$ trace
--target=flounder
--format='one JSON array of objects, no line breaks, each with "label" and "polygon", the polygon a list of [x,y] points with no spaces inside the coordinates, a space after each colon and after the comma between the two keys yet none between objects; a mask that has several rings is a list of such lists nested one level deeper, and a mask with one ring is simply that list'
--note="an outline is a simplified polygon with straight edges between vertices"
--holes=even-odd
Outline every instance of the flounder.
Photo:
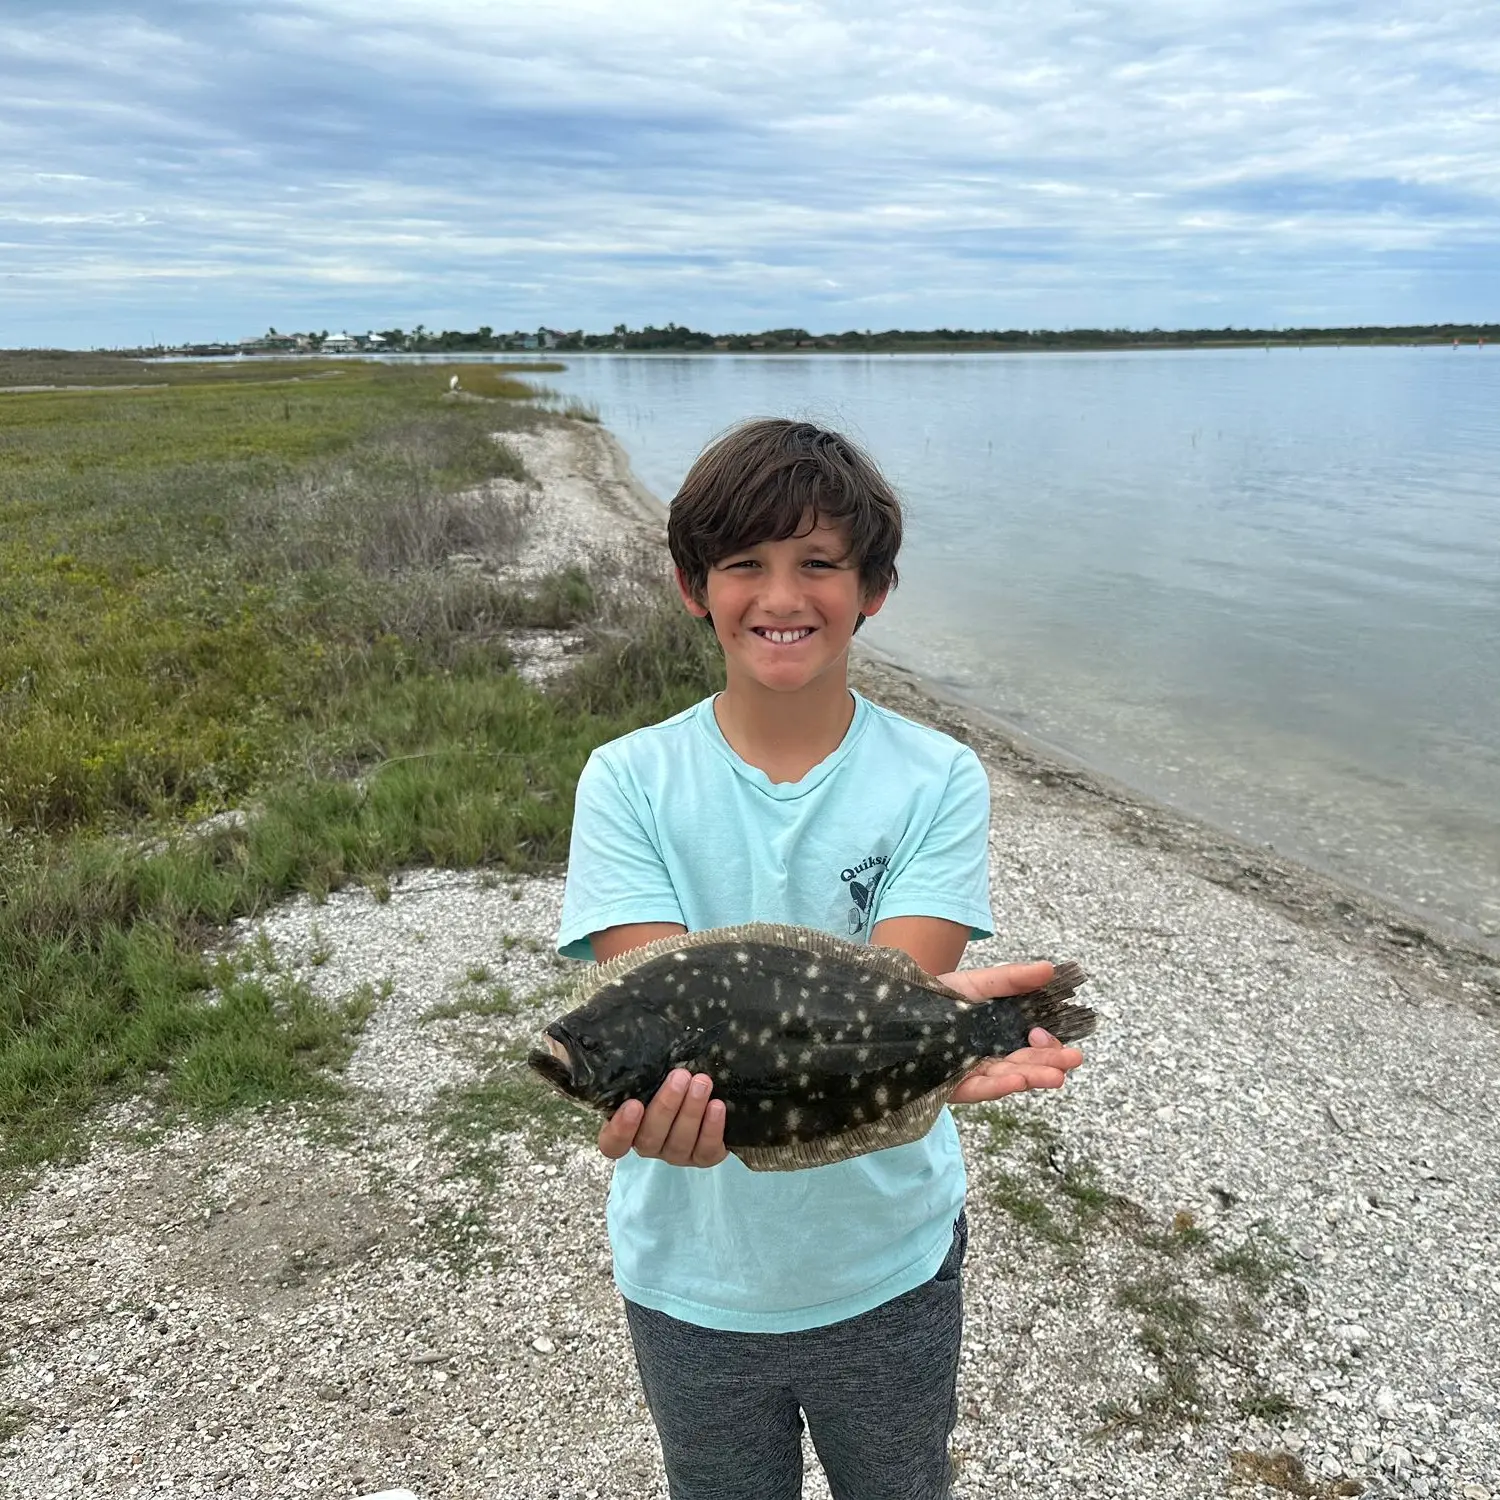
[{"label": "flounder", "polygon": [[978,1062],[1026,1047],[1030,1029],[1038,1025],[1068,1043],[1092,1033],[1097,1016],[1085,1007],[1066,1003],[1088,977],[1076,962],[1061,963],[1047,985],[1028,994],[973,1003],[926,972],[904,951],[853,943],[813,929],[757,923],[669,936],[592,967],[574,990],[577,1006],[545,1029],[548,1050],[532,1051],[529,1064],[562,1094],[609,1115],[629,1098],[648,1102],[674,1067],[708,1074],[726,1111],[724,1142],[751,1170],[790,1170],[832,1163],[919,1139],[930,1130],[957,1084]]}]

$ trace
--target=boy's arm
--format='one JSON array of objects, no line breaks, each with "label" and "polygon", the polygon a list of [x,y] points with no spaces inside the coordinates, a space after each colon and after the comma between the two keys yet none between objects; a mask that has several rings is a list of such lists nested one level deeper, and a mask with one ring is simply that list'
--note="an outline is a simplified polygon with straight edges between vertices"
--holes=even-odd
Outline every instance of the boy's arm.
[{"label": "boy's arm", "polygon": [[[691,1075],[683,1068],[670,1073],[648,1105],[630,1099],[619,1107],[601,1129],[598,1139],[599,1150],[610,1159],[620,1159],[633,1149],[639,1156],[664,1160],[673,1165],[711,1167],[722,1161],[729,1154],[723,1140],[725,1112],[722,1102],[710,1100],[712,1081],[707,1074]],[[603,962],[653,941],[688,930],[678,923],[637,923],[619,925],[591,934],[591,945],[598,961]]]},{"label": "boy's arm", "polygon": [[879,920],[871,931],[870,945],[898,948],[909,954],[927,974],[944,974],[956,968],[968,943],[971,930],[969,925],[933,917],[902,916]]}]

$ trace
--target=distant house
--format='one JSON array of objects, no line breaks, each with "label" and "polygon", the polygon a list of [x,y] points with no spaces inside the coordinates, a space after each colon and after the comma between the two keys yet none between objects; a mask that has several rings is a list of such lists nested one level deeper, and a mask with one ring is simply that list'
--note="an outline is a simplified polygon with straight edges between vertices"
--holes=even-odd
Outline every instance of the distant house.
[{"label": "distant house", "polygon": [[539,339],[538,335],[526,334],[521,336],[519,340],[520,346],[523,350],[535,350],[539,348]]},{"label": "distant house", "polygon": [[365,337],[364,342],[365,346],[372,349],[377,349],[384,348],[388,342],[383,336],[377,333],[370,333]]},{"label": "distant house", "polygon": [[357,350],[360,342],[346,332],[341,332],[336,334],[329,335],[323,342],[322,349],[326,352],[352,352]]}]

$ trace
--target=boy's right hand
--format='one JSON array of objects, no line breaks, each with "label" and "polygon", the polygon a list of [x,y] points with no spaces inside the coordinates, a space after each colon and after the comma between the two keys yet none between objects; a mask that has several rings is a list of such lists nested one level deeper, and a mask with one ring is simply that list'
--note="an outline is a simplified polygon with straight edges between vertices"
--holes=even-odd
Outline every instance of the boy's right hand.
[{"label": "boy's right hand", "polygon": [[604,1126],[598,1137],[599,1150],[610,1159],[620,1159],[633,1148],[639,1156],[659,1159],[678,1166],[712,1167],[724,1160],[728,1153],[723,1138],[725,1107],[721,1101],[711,1100],[712,1080],[705,1074],[691,1075],[683,1068],[670,1073],[648,1106],[635,1099],[624,1102]]}]

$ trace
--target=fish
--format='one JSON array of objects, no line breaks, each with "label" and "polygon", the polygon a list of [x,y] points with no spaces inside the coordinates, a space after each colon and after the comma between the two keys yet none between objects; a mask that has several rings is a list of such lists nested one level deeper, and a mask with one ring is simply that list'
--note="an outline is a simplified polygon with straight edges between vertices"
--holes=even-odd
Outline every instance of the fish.
[{"label": "fish", "polygon": [[649,1100],[676,1067],[709,1075],[725,1108],[724,1143],[751,1171],[786,1171],[826,1165],[918,1140],[931,1129],[956,1086],[981,1060],[1022,1049],[1035,1025],[1066,1043],[1091,1035],[1098,1019],[1092,1009],[1067,1003],[1089,976],[1074,960],[1059,964],[1049,983],[1030,993],[975,1003],[929,974],[902,950],[857,943],[815,929],[769,923],[752,923],[668,936],[589,967],[570,994],[575,1006],[544,1029],[545,1048],[531,1050],[527,1063],[546,1083],[571,1100],[609,1116],[628,1099]]}]

